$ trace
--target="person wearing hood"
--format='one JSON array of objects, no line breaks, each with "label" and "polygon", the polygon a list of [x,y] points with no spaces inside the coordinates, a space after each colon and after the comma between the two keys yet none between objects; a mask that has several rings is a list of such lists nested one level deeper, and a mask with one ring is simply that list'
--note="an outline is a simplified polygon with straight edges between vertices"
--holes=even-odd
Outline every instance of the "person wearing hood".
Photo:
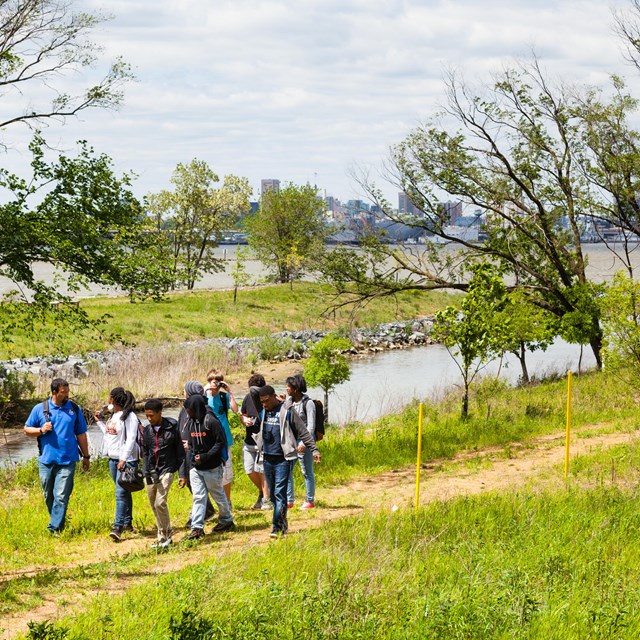
[{"label": "person wearing hood", "polygon": [[[193,498],[191,531],[185,539],[195,540],[203,537],[206,505],[208,494],[217,503],[219,512],[218,523],[213,527],[212,532],[219,533],[232,530],[235,526],[228,501],[222,485],[224,460],[227,449],[226,437],[219,421],[203,396],[196,393],[185,400],[184,407],[189,418],[187,424],[188,451],[187,456],[192,464],[189,475]],[[181,479],[185,478],[181,471]]]},{"label": "person wearing hood", "polygon": [[[191,463],[188,454],[188,427],[189,417],[186,410],[183,405],[178,416],[178,424],[181,437],[185,451],[185,456],[179,472],[179,488],[187,487],[192,493],[189,477],[191,467]],[[185,383],[184,390],[184,396],[185,400],[193,395],[199,395],[204,396],[205,391],[203,386],[198,380],[190,380]],[[211,520],[215,514],[215,510],[208,496],[207,497],[206,504],[205,521]],[[192,517],[190,513],[186,526],[189,530],[192,526]]]}]

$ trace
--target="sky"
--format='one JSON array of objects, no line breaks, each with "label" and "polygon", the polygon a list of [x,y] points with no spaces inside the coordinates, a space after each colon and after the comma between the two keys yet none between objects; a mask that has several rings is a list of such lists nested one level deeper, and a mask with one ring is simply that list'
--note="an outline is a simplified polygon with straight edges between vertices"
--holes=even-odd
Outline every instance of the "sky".
[{"label": "sky", "polygon": [[[363,196],[363,190],[351,176],[354,170],[369,171],[397,207],[397,188],[378,179],[391,146],[402,141],[412,129],[432,117],[445,102],[443,76],[450,69],[459,70],[469,82],[482,82],[534,49],[549,74],[575,82],[604,85],[612,72],[640,82],[640,72],[624,61],[620,40],[614,35],[612,11],[629,6],[624,0],[494,0],[490,2],[448,0],[174,0],[75,0],[74,7],[113,15],[92,34],[103,50],[94,69],[59,79],[60,86],[79,87],[96,81],[115,57],[122,56],[132,67],[137,79],[126,86],[124,103],[118,111],[90,110],[61,126],[54,124],[42,131],[50,144],[71,152],[77,139],[87,139],[96,150],[112,156],[117,172],[132,171],[137,175],[133,191],[139,196],[170,187],[169,180],[175,165],[196,158],[206,161],[221,176],[229,173],[248,177],[257,194],[262,177],[300,184],[310,182],[343,201]],[[31,134],[25,127],[12,127],[2,134],[10,146],[0,159],[0,167],[23,172],[29,158],[26,148]]]}]

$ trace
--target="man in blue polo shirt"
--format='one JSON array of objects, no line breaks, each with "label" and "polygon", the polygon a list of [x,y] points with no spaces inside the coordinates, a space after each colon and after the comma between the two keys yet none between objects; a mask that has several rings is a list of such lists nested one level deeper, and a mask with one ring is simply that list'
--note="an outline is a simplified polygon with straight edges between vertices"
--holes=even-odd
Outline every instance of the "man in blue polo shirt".
[{"label": "man in blue polo shirt", "polygon": [[24,427],[24,431],[27,436],[39,439],[39,475],[50,517],[50,521],[47,529],[56,536],[64,528],[67,508],[74,482],[74,474],[80,448],[85,472],[89,469],[89,453],[86,422],[82,412],[77,405],[69,400],[69,384],[65,379],[57,378],[51,382],[52,397],[47,401],[47,410],[42,402],[34,407]]}]

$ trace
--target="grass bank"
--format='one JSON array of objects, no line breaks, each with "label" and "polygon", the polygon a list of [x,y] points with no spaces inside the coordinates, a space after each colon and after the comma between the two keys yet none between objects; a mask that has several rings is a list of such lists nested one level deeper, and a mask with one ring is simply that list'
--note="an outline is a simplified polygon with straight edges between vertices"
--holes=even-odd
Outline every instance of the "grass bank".
[{"label": "grass bank", "polygon": [[[164,301],[131,304],[127,298],[104,298],[82,299],[79,304],[92,319],[104,318],[104,333],[120,335],[126,342],[141,346],[151,346],[177,343],[205,338],[245,336],[250,338],[287,330],[317,329],[326,330],[374,325],[384,322],[430,314],[451,303],[455,295],[442,292],[403,292],[391,298],[376,299],[366,306],[358,309],[343,308],[324,315],[331,302],[329,289],[317,283],[297,282],[292,288],[288,285],[274,285],[240,290],[237,303],[233,304],[233,291],[227,290],[185,292],[168,295]],[[62,330],[58,327],[44,326],[37,336],[26,335],[18,329],[12,334],[13,342],[0,344],[0,359],[19,357],[82,353],[108,348],[112,346],[99,336],[82,334]]]},{"label": "grass bank", "polygon": [[[571,482],[551,490],[526,489],[508,494],[456,499],[424,507],[416,514],[406,511],[349,518],[265,546],[214,557],[118,593],[96,596],[85,606],[34,637],[76,640],[117,637],[180,640],[207,638],[261,639],[278,638],[403,640],[417,638],[459,639],[583,639],[637,638],[640,633],[639,587],[640,552],[636,540],[640,519],[637,485],[640,448],[636,443],[581,458]],[[600,470],[616,461],[617,479],[603,478]],[[114,560],[108,571],[123,571],[124,565]],[[133,568],[140,559],[129,558],[126,563]],[[89,567],[90,577],[97,569]]]}]

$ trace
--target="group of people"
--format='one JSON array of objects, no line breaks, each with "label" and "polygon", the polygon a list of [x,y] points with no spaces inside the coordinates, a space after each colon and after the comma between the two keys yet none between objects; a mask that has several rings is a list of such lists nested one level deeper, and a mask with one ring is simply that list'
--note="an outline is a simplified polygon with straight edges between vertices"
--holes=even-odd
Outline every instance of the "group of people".
[{"label": "group of people", "polygon": [[[125,479],[140,466],[147,495],[156,520],[157,538],[152,547],[165,548],[172,544],[172,529],[167,497],[177,473],[179,487],[188,487],[193,496],[186,540],[197,540],[205,535],[205,522],[215,516],[214,502],[218,509],[217,523],[211,528],[214,534],[235,529],[231,498],[233,438],[229,421],[229,411],[239,414],[244,429],[243,458],[245,472],[259,492],[252,509],[273,509],[271,537],[284,536],[288,530],[287,511],[295,505],[293,470],[298,460],[305,479],[306,497],[301,509],[315,508],[315,477],[313,465],[321,460],[316,441],[316,404],[308,397],[304,376],[297,374],[286,379],[287,393],[279,395],[260,373],[252,375],[248,382],[249,389],[240,408],[221,371],[212,368],[205,384],[192,380],[184,385],[184,403],[177,420],[163,416],[163,403],[158,399],[147,400],[143,406],[147,422],[143,428],[135,412],[136,401],[131,392],[119,386],[110,392],[107,406],[93,415],[103,434],[102,454],[108,458],[109,470],[115,486],[115,518],[109,536],[118,543],[126,531],[133,531],[133,499]],[[90,457],[86,420],[80,407],[69,399],[69,382],[57,377],[51,384],[51,397],[34,407],[24,427],[25,435],[38,439],[40,479],[50,517],[47,529],[56,536],[64,529],[68,504],[72,492],[76,465],[81,458],[84,471],[89,469]]]}]

